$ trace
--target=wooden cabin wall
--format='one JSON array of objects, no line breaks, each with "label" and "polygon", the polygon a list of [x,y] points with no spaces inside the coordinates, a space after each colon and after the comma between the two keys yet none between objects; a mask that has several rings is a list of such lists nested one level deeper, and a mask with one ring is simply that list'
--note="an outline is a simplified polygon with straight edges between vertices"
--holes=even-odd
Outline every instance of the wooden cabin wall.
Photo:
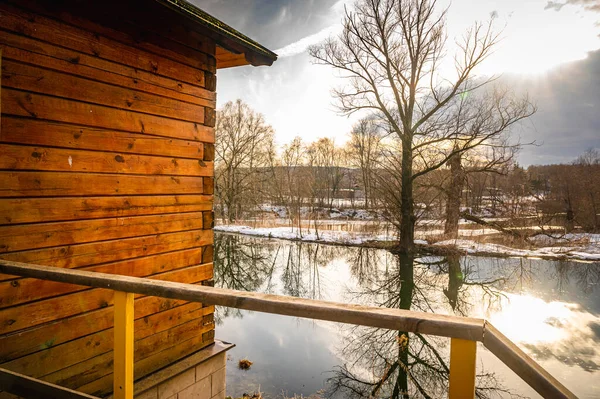
[{"label": "wooden cabin wall", "polygon": [[[104,16],[97,10],[88,10],[96,19],[83,16],[76,7],[64,13],[56,4],[25,0],[0,2],[0,45],[2,52],[0,159],[0,258],[37,264],[198,284],[210,283],[213,276],[212,256],[213,233],[212,226],[215,84],[215,42],[178,24],[160,28],[169,21],[165,14],[141,10],[139,19],[130,19],[125,4],[120,15]],[[113,291],[0,275],[0,367],[96,395],[108,394],[112,389]],[[135,379],[142,377],[214,342],[213,306],[136,295],[135,306]]]}]

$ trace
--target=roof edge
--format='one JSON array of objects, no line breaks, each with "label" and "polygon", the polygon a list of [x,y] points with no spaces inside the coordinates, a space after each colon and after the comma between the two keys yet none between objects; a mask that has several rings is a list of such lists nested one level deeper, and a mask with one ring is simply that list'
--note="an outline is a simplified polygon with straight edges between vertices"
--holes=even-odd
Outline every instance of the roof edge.
[{"label": "roof edge", "polygon": [[[197,23],[233,41],[254,54],[268,59],[261,62],[257,60],[256,65],[271,65],[277,59],[278,55],[240,32],[185,0],[154,0],[159,3],[170,8]],[[254,58],[245,52],[248,61]],[[254,65],[256,63],[250,62]]]}]

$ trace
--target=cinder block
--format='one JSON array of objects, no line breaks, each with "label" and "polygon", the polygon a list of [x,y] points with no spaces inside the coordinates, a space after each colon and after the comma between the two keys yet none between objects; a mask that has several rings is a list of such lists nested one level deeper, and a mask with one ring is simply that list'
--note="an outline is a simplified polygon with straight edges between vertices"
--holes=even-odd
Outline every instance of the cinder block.
[{"label": "cinder block", "polygon": [[179,392],[178,399],[211,399],[211,377],[209,376],[197,382],[191,386]]},{"label": "cinder block", "polygon": [[212,394],[213,396],[222,391],[225,391],[226,385],[226,367],[223,367],[212,374]]},{"label": "cinder block", "polygon": [[225,395],[226,391],[224,390],[218,393],[210,399],[225,399],[226,396]]},{"label": "cinder block", "polygon": [[223,352],[200,364],[196,366],[196,381],[199,381],[209,376],[226,365],[226,354]]},{"label": "cinder block", "polygon": [[158,397],[158,387],[154,387],[150,389],[143,392],[139,394],[135,395],[135,399],[157,399]]},{"label": "cinder block", "polygon": [[195,380],[195,368],[190,368],[182,373],[166,381],[158,386],[158,399],[166,399],[176,394],[186,388],[194,384]]}]

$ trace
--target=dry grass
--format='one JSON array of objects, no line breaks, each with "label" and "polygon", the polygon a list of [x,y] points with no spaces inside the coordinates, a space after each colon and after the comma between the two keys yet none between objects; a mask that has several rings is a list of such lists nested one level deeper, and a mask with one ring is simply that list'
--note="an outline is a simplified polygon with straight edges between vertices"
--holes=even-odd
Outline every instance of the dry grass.
[{"label": "dry grass", "polygon": [[251,367],[253,363],[253,362],[247,359],[240,359],[238,363],[238,368],[242,370],[249,370]]}]

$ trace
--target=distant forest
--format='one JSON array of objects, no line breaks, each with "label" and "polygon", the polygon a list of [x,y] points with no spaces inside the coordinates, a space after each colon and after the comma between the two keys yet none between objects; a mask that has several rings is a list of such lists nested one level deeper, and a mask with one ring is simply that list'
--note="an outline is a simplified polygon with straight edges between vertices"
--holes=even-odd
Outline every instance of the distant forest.
[{"label": "distant forest", "polygon": [[[253,218],[262,212],[281,209],[291,225],[298,225],[303,221],[326,219],[331,212],[343,209],[363,210],[396,226],[400,225],[401,149],[377,122],[376,118],[362,119],[350,133],[350,140],[342,147],[327,138],[305,143],[299,136],[278,151],[275,146],[273,130],[260,115],[239,101],[228,105],[220,113],[216,129],[215,166],[215,205],[216,217],[227,223]],[[548,230],[600,232],[600,153],[595,149],[590,149],[569,164],[521,167],[513,160],[519,146],[505,146],[502,155],[490,158],[488,152],[476,151],[451,159],[440,167],[416,179],[414,185],[414,203],[418,222],[424,220],[444,220],[446,233],[451,236],[460,218],[509,218],[522,225],[528,219],[527,225],[548,226]]]}]

